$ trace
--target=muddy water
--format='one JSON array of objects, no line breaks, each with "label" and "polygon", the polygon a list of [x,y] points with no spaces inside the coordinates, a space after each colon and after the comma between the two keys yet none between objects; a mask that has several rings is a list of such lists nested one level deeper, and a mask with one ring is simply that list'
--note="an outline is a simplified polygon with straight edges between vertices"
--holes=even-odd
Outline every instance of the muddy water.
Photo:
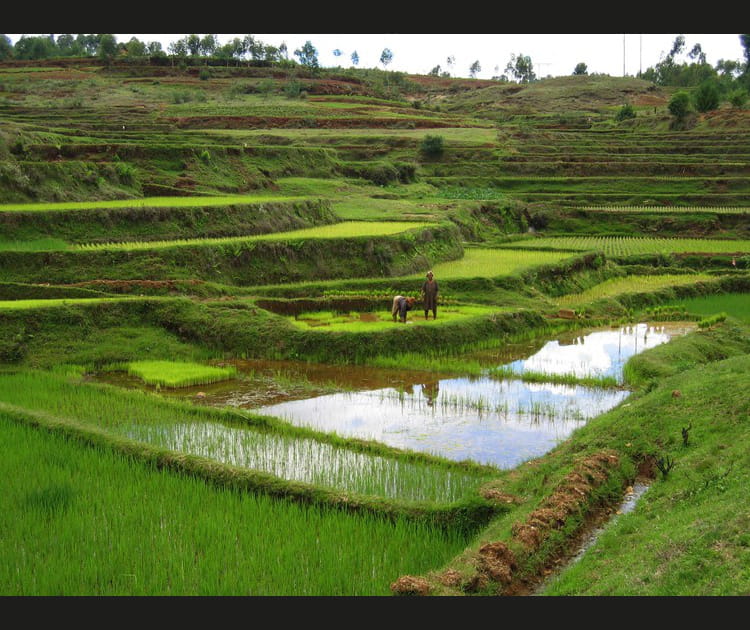
[{"label": "muddy water", "polygon": [[[347,385],[351,391],[330,393],[262,404],[244,404],[239,394],[224,399],[223,404],[242,406],[262,414],[276,416],[295,424],[350,437],[375,440],[399,448],[427,452],[456,460],[468,459],[505,468],[512,468],[527,460],[544,454],[590,419],[614,407],[627,397],[628,391],[546,383],[525,383],[519,379],[498,379],[490,377],[437,378],[433,375],[347,367],[302,366],[308,380],[314,382],[324,378]],[[493,367],[502,365],[521,375],[525,370],[581,376],[611,376],[621,381],[623,365],[631,356],[689,331],[692,324],[659,325],[638,324],[614,329],[594,330],[562,337],[545,343],[529,354],[529,347],[505,348],[502,354],[483,353],[468,358],[480,357],[483,364]]]},{"label": "muddy water", "polygon": [[[623,388],[601,388],[545,383],[527,383],[515,378],[498,379],[489,376],[438,378],[435,374],[404,370],[375,369],[358,366],[330,366],[287,361],[233,361],[244,377],[213,385],[175,390],[162,390],[162,394],[185,397],[205,405],[238,407],[284,419],[291,423],[349,437],[376,440],[391,446],[434,454],[457,460],[467,459],[504,468],[514,468],[522,462],[543,455],[592,418],[616,406],[629,395]],[[639,325],[593,330],[562,336],[548,342],[504,347],[502,351],[475,353],[467,357],[489,367],[503,366],[520,375],[527,370],[557,374],[622,377],[622,367],[631,356],[691,330],[692,324]],[[131,379],[109,376],[125,386],[139,386]]]}]

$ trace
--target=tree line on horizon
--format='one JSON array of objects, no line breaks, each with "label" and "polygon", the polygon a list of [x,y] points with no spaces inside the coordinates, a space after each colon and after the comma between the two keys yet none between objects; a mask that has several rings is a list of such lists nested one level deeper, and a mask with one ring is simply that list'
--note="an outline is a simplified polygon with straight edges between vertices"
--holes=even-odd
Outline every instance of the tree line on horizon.
[{"label": "tree line on horizon", "polygon": [[[315,70],[320,69],[317,50],[310,40],[292,53],[298,60],[291,58],[285,42],[278,46],[266,44],[252,35],[246,35],[221,44],[215,34],[191,34],[168,44],[168,48],[165,52],[160,41],[142,42],[135,37],[126,42],[118,42],[116,36],[111,34],[73,34],[22,36],[14,45],[7,35],[0,33],[0,60],[38,60],[69,57],[96,57],[109,61],[116,59],[148,59],[152,62],[209,60],[293,67],[297,64]],[[715,81],[721,93],[737,87],[750,89],[750,34],[739,34],[745,60],[720,60],[713,66],[707,63],[705,53],[699,43],[687,52],[683,35],[677,36],[669,53],[657,63],[635,76],[662,86],[693,87]],[[503,74],[491,77],[495,80],[528,83],[538,80],[531,57],[520,54],[512,54]],[[450,54],[446,60],[447,71],[437,64],[427,75],[449,78],[455,58]],[[385,47],[379,59],[385,70],[393,58],[393,52]],[[571,75],[588,75],[586,63],[580,62],[572,70]],[[469,75],[474,78],[481,69],[478,59],[469,68]],[[357,66],[359,62],[357,50],[350,54],[352,66]],[[336,57],[344,55],[341,50],[332,51]]]}]

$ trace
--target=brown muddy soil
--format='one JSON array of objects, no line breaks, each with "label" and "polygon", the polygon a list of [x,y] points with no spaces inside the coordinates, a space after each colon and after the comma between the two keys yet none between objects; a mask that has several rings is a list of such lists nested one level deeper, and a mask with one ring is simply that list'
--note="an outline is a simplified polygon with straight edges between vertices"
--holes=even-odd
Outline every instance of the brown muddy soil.
[{"label": "brown muddy soil", "polygon": [[[513,525],[511,537],[508,541],[492,541],[484,543],[471,556],[472,571],[467,573],[450,568],[437,575],[423,576],[402,576],[390,585],[394,595],[470,595],[474,594],[516,596],[531,595],[554,572],[575,556],[583,541],[597,528],[610,519],[617,509],[617,505],[590,505],[592,492],[607,479],[611,471],[619,465],[619,455],[613,451],[602,451],[584,459],[526,519]],[[524,561],[540,550],[552,532],[563,527],[570,516],[586,513],[584,523],[562,548],[547,556],[544,566],[532,575],[519,569]],[[653,477],[653,462],[644,462],[638,474],[644,478]],[[497,498],[504,502],[517,502],[516,498],[504,495]]]}]

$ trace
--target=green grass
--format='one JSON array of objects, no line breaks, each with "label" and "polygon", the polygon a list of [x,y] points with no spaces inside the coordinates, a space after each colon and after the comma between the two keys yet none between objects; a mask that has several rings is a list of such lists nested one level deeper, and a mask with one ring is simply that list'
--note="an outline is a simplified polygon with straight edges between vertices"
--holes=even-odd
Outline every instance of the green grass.
[{"label": "green grass", "polygon": [[[0,463],[0,471],[5,479],[0,524],[4,542],[0,547],[0,592],[7,596],[375,596],[390,595],[389,584],[402,573],[418,573],[445,561],[464,547],[465,539],[400,519],[396,524],[375,516],[359,516],[313,506],[305,507],[259,495],[227,490],[188,476],[181,476],[106,450],[90,448],[72,440],[9,421],[0,413],[0,432],[6,453]],[[377,553],[373,553],[373,541],[377,541]]]},{"label": "green grass", "polygon": [[505,246],[499,247],[530,249],[548,249],[552,250],[581,251],[602,250],[607,256],[629,256],[643,254],[704,253],[750,253],[750,240],[730,240],[687,238],[627,237],[617,236],[561,236],[559,237],[543,237],[535,239],[528,239]]},{"label": "green grass", "polygon": [[336,239],[391,235],[428,226],[433,224],[423,222],[385,221],[378,222],[370,221],[350,221],[335,224],[276,233],[237,237],[181,239],[165,241],[110,243],[76,245],[72,249],[85,251],[96,250],[144,250],[196,245],[218,245],[262,241],[302,241],[308,239]]},{"label": "green grass", "polygon": [[730,293],[728,294],[714,295],[684,299],[679,302],[680,307],[691,313],[710,316],[711,315],[724,312],[745,322],[750,324],[750,295],[746,293]]},{"label": "green grass", "polygon": [[[502,249],[478,248],[467,246],[464,250],[464,256],[459,260],[436,264],[432,269],[436,280],[445,279],[485,277],[490,278],[503,276],[512,274],[524,269],[541,265],[552,264],[571,257],[571,253]],[[418,277],[419,273],[408,277]]]},{"label": "green grass", "polygon": [[[398,322],[394,323],[390,309],[392,304],[388,302],[383,311],[369,312],[362,313],[352,312],[344,314],[331,311],[321,311],[304,313],[296,317],[287,317],[288,321],[298,328],[324,332],[333,331],[362,332],[382,331],[398,329],[402,324]],[[438,303],[438,319],[433,319],[430,311],[430,319],[425,320],[423,311],[419,302],[415,302],[415,308],[407,313],[407,325],[438,326],[472,317],[487,315],[491,313],[512,310],[507,308],[490,306],[454,304],[442,305]]]},{"label": "green grass", "polygon": [[237,375],[236,367],[218,367],[196,363],[168,361],[135,361],[127,364],[126,368],[128,374],[136,376],[148,384],[176,388],[213,383],[229,379]]},{"label": "green grass", "polygon": [[715,280],[715,276],[699,273],[692,274],[671,274],[636,276],[609,279],[582,292],[563,296],[554,299],[559,304],[565,306],[574,306],[591,302],[597,300],[624,294],[650,292],[663,288],[707,282]]},{"label": "green grass", "polygon": [[280,202],[294,200],[295,197],[270,195],[239,194],[237,195],[212,196],[150,197],[121,200],[111,200],[68,202],[25,203],[21,204],[13,203],[0,204],[0,212],[9,211],[66,211],[108,208],[171,207],[204,207],[230,205],[247,203]]},{"label": "green grass", "polygon": [[[51,373],[28,371],[0,376],[1,403],[33,413],[50,414],[57,426],[84,436],[88,433],[114,447],[122,440],[147,445],[178,458],[190,456],[197,472],[221,485],[228,484],[240,487],[239,477],[243,474],[253,481],[252,491],[297,498],[305,502],[318,499],[331,504],[350,493],[349,501],[361,503],[357,496],[376,497],[375,511],[386,515],[389,510],[388,500],[410,505],[445,506],[465,499],[496,471],[491,467],[465,466],[429,456],[411,454],[359,440],[348,440],[293,426],[276,419],[228,409],[217,409],[165,398],[140,390],[126,390],[104,385],[83,383],[72,368]],[[146,452],[139,457],[151,459]]]},{"label": "green grass", "polygon": [[[121,302],[129,302],[143,300],[143,298],[137,297],[109,297],[107,298],[62,298],[40,299],[0,300],[0,310],[24,310],[44,308],[56,308],[75,305],[97,304]],[[158,300],[163,298],[155,297],[150,297],[149,300],[155,299]]]}]

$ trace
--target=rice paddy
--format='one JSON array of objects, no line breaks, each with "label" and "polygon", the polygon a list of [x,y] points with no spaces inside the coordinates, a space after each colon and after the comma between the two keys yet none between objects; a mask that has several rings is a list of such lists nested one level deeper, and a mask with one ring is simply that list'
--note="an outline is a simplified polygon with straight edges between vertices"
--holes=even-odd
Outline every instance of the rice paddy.
[{"label": "rice paddy", "polygon": [[522,249],[543,249],[567,251],[602,251],[608,256],[617,257],[650,254],[680,254],[689,253],[746,254],[750,253],[750,240],[730,240],[686,238],[626,237],[616,236],[557,236],[555,237],[543,237],[514,242],[508,245],[500,245],[501,248]]},{"label": "rice paddy", "polygon": [[215,238],[182,239],[163,241],[108,243],[83,244],[71,246],[75,250],[121,250],[134,251],[186,246],[227,245],[250,243],[261,241],[303,241],[307,239],[338,239],[381,236],[391,235],[427,227],[434,224],[419,222],[385,222],[351,221],[318,227],[250,236]]},{"label": "rice paddy", "polygon": [[637,276],[630,276],[606,280],[583,292],[565,295],[554,299],[562,306],[575,306],[588,303],[597,300],[626,294],[652,292],[660,289],[700,283],[711,282],[715,280],[715,276],[699,273],[692,274],[661,274]]},{"label": "rice paddy", "polygon": [[[333,311],[320,311],[304,313],[296,317],[287,317],[288,321],[299,328],[325,332],[330,331],[363,332],[392,330],[403,324],[394,321],[390,309],[390,303],[387,299],[386,309],[381,311],[367,312],[355,312],[341,313]],[[418,301],[413,310],[407,313],[406,325],[435,326],[472,317],[477,317],[494,313],[512,310],[507,308],[464,304],[438,305],[438,319],[434,319],[430,311],[430,320],[425,318]]]},{"label": "rice paddy", "polygon": [[[467,246],[464,251],[464,256],[458,260],[436,264],[433,268],[436,280],[455,278],[471,278],[480,277],[493,278],[511,274],[535,266],[557,263],[571,257],[571,253],[547,251],[530,251],[521,246],[517,248],[479,248]],[[409,277],[418,277],[418,273]]]},{"label": "rice paddy", "polygon": [[374,514],[351,515],[319,506],[302,506],[260,494],[221,489],[193,476],[177,475],[112,451],[88,447],[76,441],[10,420],[0,410],[0,434],[5,452],[0,467],[4,480],[0,529],[4,532],[0,568],[0,594],[12,596],[264,596],[389,596],[389,584],[400,574],[421,572],[446,562],[466,546],[466,536],[403,519],[393,521]]},{"label": "rice paddy", "polygon": [[187,403],[168,400],[146,392],[84,383],[63,373],[20,372],[0,376],[0,399],[5,403],[36,412],[46,412],[107,433],[231,466],[272,475],[277,479],[319,485],[333,491],[379,496],[406,502],[432,502],[450,504],[463,498],[487,478],[487,471],[479,473],[402,457],[381,455],[346,446],[341,440],[329,442],[280,426],[278,431],[269,430],[268,422],[247,414],[193,406]]},{"label": "rice paddy", "polygon": [[194,363],[167,361],[135,361],[129,363],[125,366],[128,374],[136,376],[148,384],[176,388],[213,383],[229,379],[237,375],[235,367],[219,367]]}]

